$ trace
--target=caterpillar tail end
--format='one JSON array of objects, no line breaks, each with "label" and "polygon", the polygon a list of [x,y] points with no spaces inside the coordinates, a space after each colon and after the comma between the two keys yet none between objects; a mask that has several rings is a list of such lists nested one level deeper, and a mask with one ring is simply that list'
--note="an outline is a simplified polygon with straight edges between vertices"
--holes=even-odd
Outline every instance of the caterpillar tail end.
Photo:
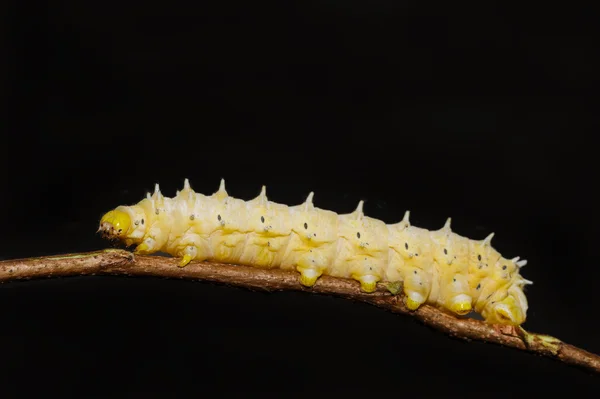
[{"label": "caterpillar tail end", "polygon": [[314,269],[308,268],[301,268],[303,269],[297,268],[300,273],[300,283],[305,286],[307,287],[311,287],[315,284],[322,273]]}]

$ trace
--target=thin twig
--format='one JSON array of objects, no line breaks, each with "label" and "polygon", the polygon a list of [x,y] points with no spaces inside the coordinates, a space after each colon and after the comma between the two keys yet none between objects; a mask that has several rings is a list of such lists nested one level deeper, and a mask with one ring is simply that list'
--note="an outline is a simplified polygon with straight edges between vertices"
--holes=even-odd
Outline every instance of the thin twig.
[{"label": "thin twig", "polygon": [[[519,327],[494,325],[468,318],[458,318],[432,306],[423,305],[416,311],[411,311],[405,306],[400,288],[379,284],[376,292],[368,294],[361,291],[358,284],[355,280],[322,276],[312,288],[306,288],[299,283],[299,275],[293,272],[276,269],[269,270],[243,266],[209,262],[193,262],[184,268],[178,267],[176,259],[156,256],[135,256],[129,251],[110,249],[102,251],[45,257],[0,261],[0,282],[28,279],[82,275],[114,275],[147,276],[203,280],[269,291],[293,290],[334,295],[369,303],[396,313],[412,315],[425,324],[455,337],[470,340],[477,340],[519,349],[559,360],[566,363],[600,373],[600,356],[563,342],[556,338],[541,334],[530,333]],[[399,292],[396,296],[389,291]]]}]

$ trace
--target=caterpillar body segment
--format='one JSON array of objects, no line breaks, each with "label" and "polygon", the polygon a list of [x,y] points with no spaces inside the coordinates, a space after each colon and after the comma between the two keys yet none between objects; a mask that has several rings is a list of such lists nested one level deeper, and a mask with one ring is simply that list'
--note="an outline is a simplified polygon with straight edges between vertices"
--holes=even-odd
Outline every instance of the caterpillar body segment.
[{"label": "caterpillar body segment", "polygon": [[364,292],[374,292],[377,283],[385,278],[385,272],[388,261],[389,250],[388,241],[388,230],[386,224],[374,218],[366,217],[363,212],[363,201],[360,202],[356,210],[349,214],[339,215],[337,221],[338,238],[337,243],[337,251],[329,275],[337,277],[352,278],[359,281]]},{"label": "caterpillar body segment", "polygon": [[389,224],[364,215],[362,200],[354,212],[340,215],[314,206],[312,192],[303,204],[289,206],[269,201],[264,187],[256,198],[246,201],[229,196],[222,181],[218,190],[209,196],[194,192],[186,178],[183,189],[172,198],[164,197],[156,184],[154,193],[134,205],[117,207],[102,216],[99,230],[104,237],[136,246],[135,253],[149,254],[161,251],[180,258],[179,266],[184,267],[193,260],[208,260],[266,268],[277,268],[298,271],[301,284],[310,287],[323,275],[356,279],[364,292],[374,292],[378,282],[402,282],[408,308],[415,311],[425,302],[461,316],[473,311],[481,314],[488,323],[519,325],[526,320],[527,300],[523,292],[524,286],[532,283],[520,276],[519,271],[527,262],[518,258],[506,259],[491,246],[492,234],[482,240],[472,240],[452,232],[449,219],[441,229],[432,231],[411,225],[408,211],[400,222]]},{"label": "caterpillar body segment", "polygon": [[403,281],[404,291],[407,297],[406,304],[409,309],[415,310],[429,298],[433,304],[437,296],[437,270],[434,263],[430,234],[428,230],[410,225],[408,210],[402,220],[398,224],[388,225],[390,254],[386,276],[392,281]]}]

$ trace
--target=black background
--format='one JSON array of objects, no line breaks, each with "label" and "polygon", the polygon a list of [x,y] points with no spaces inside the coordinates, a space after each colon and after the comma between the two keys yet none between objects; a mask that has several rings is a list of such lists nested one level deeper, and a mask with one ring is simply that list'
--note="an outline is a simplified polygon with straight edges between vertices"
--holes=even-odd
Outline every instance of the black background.
[{"label": "black background", "polygon": [[[597,183],[595,147],[590,135],[598,127],[595,104],[598,64],[594,59],[596,14],[584,9],[504,7],[492,3],[469,5],[391,1],[214,2],[60,2],[50,5],[23,2],[11,8],[8,67],[10,124],[3,128],[0,204],[3,211],[1,257],[5,259],[101,249],[110,246],[95,234],[100,216],[114,206],[138,202],[158,182],[166,196],[172,196],[187,176],[195,190],[210,195],[224,177],[231,196],[252,199],[265,183],[270,200],[295,205],[315,190],[315,205],[341,213],[352,211],[364,198],[366,214],[395,223],[410,209],[413,224],[430,229],[439,229],[450,215],[455,232],[478,240],[495,231],[494,246],[508,258],[519,255],[530,262],[521,273],[535,283],[526,290],[530,305],[525,329],[550,334],[599,354],[598,323],[597,196],[592,191]],[[341,299],[301,293],[265,294],[208,283],[145,278],[83,277],[3,284],[0,288],[1,313],[0,382],[3,397],[36,397],[43,392],[82,397],[180,397],[256,390],[321,395],[327,392],[374,394],[496,397],[519,393],[576,392],[599,386],[596,376],[548,359],[493,345],[455,340],[405,317]]]}]

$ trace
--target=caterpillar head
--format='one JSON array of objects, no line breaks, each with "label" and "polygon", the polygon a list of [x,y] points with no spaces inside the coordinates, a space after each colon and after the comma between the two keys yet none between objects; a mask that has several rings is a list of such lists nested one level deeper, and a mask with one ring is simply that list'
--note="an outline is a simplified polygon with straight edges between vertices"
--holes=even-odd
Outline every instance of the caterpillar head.
[{"label": "caterpillar head", "polygon": [[132,225],[131,215],[123,207],[119,207],[106,213],[101,219],[98,231],[101,233],[103,238],[114,240],[121,239],[127,236]]},{"label": "caterpillar head", "polygon": [[143,237],[148,227],[151,223],[143,206],[120,206],[104,214],[100,221],[98,232],[106,239],[113,241],[124,241],[127,246],[139,243]]},{"label": "caterpillar head", "polygon": [[164,214],[165,204],[164,196],[161,193],[158,184],[156,184],[154,194],[147,193],[146,197],[135,205],[129,206],[120,206],[104,214],[100,222],[100,226],[98,230],[104,238],[112,240],[119,240],[124,241],[127,246],[140,243],[150,225],[158,218],[162,216],[161,210]]},{"label": "caterpillar head", "polygon": [[482,315],[488,323],[500,324],[519,325],[525,322],[528,305],[527,300],[520,286],[513,283],[510,287],[505,298],[499,301],[489,302],[482,311]]}]

